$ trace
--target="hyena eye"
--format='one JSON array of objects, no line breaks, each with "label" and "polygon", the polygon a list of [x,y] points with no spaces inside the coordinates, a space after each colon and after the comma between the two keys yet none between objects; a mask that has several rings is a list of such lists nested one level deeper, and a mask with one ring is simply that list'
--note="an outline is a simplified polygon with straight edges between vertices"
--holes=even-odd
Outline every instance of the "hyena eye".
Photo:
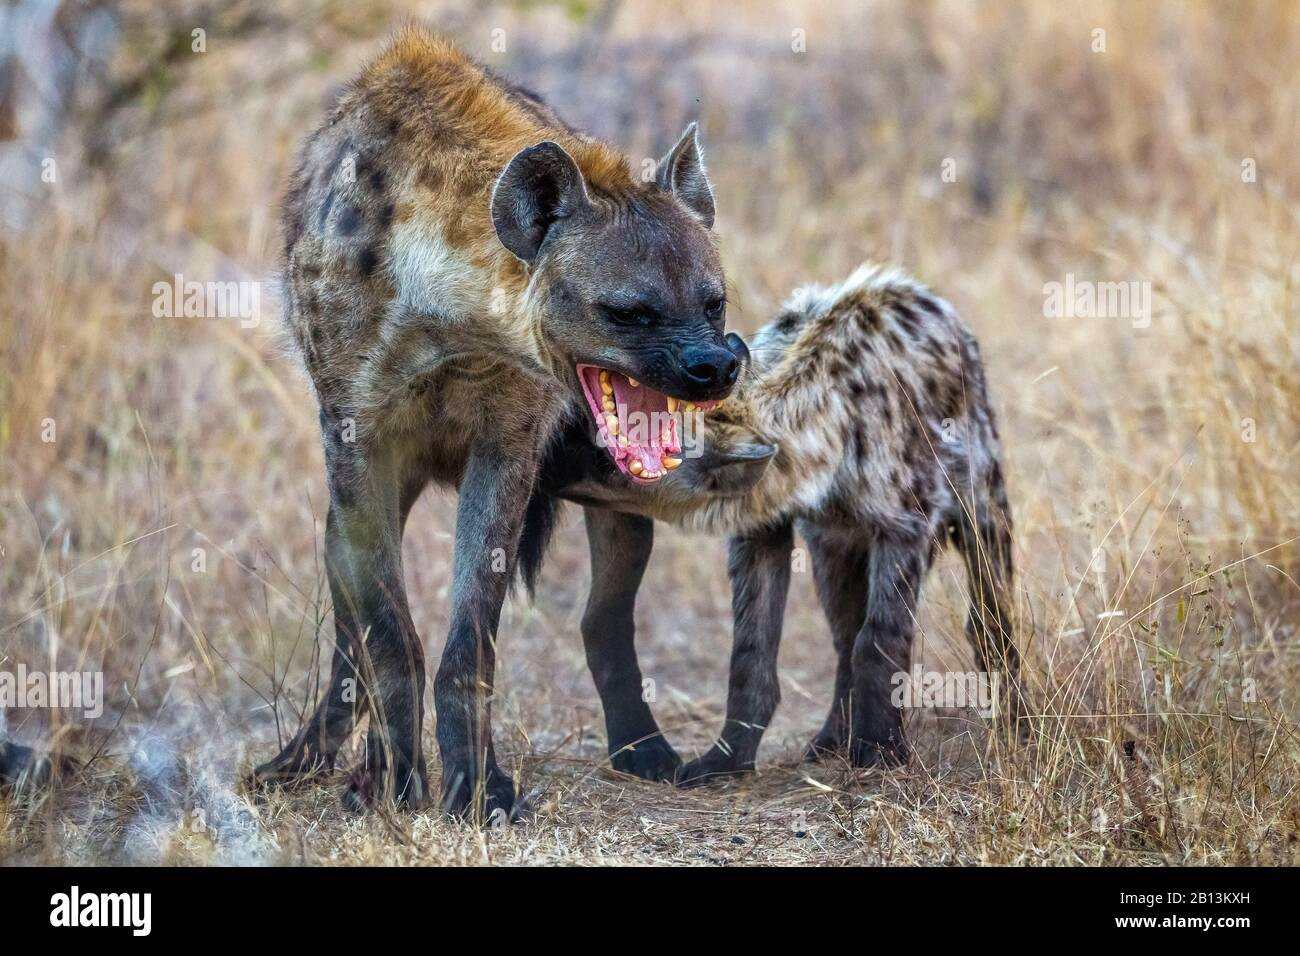
[{"label": "hyena eye", "polygon": [[706,303],[705,308],[706,317],[712,322],[717,322],[721,321],[724,315],[726,306],[725,300],[721,298],[717,298]]},{"label": "hyena eye", "polygon": [[638,326],[642,327],[654,325],[654,314],[643,308],[629,308],[604,305],[601,310],[612,323],[623,326]]}]

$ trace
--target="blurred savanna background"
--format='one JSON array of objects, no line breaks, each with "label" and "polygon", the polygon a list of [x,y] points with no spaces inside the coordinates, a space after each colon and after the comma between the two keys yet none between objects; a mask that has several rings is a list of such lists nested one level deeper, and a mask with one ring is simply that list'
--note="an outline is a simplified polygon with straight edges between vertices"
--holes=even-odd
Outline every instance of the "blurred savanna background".
[{"label": "blurred savanna background", "polygon": [[[0,794],[0,860],[15,863],[709,863],[1294,864],[1300,820],[1300,375],[1300,7],[1291,2],[836,2],[832,3],[546,2],[7,0],[0,20],[0,667],[104,673],[103,716],[14,707],[0,714],[3,736],[82,761],[53,791]],[[1016,613],[1033,715],[1031,741],[1008,748],[969,710],[916,710],[906,718],[916,753],[910,766],[881,772],[798,761],[827,708],[835,663],[806,562],[796,567],[780,663],[783,700],[751,780],[686,792],[613,774],[577,628],[589,578],[581,516],[573,509],[558,535],[534,603],[512,598],[501,623],[495,727],[498,756],[534,795],[528,823],[480,832],[428,813],[347,816],[337,803],[343,774],[293,793],[250,796],[239,779],[295,729],[333,635],[321,551],[326,495],[312,394],[279,339],[277,203],[296,147],[356,68],[406,19],[423,19],[495,69],[541,93],[572,123],[622,146],[635,167],[665,152],[688,120],[700,120],[731,291],[730,326],[754,331],[797,284],[836,281],[866,258],[901,264],[953,302],[980,337],[1001,425],[1016,528]],[[723,543],[660,527],[636,638],[661,725],[682,754],[701,752],[721,726],[731,626]],[[413,611],[433,662],[446,634],[454,500],[431,490],[412,514],[404,558]],[[946,557],[928,581],[915,652],[928,670],[970,671],[960,562]],[[258,283],[251,318],[156,317],[154,284],[184,281]],[[1084,283],[1142,290],[1127,309],[1054,310],[1051,289]]]}]

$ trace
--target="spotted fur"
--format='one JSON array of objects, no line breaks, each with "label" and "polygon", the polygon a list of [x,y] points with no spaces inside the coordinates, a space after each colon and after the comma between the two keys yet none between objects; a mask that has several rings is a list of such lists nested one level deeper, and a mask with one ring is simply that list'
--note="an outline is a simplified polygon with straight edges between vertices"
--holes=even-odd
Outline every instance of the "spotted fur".
[{"label": "spotted fur", "polygon": [[999,510],[1007,511],[999,469],[999,442],[976,339],[947,302],[900,272],[866,264],[838,286],[801,288],[776,317],[749,342],[754,364],[735,395],[707,419],[708,441],[717,448],[761,439],[778,447],[766,472],[746,497],[716,498],[680,508],[677,521],[703,531],[737,533],[790,518],[870,527],[892,537],[940,539],[961,508],[961,501],[989,497]]},{"label": "spotted fur", "polygon": [[[365,760],[344,793],[347,805],[358,809],[386,797],[417,806],[428,797],[422,742],[425,660],[405,593],[401,559],[402,532],[412,504],[430,482],[459,492],[449,634],[433,688],[443,772],[441,804],[450,814],[480,816],[516,810],[514,783],[496,764],[489,728],[497,626],[544,443],[568,407],[583,400],[576,364],[616,368],[668,392],[690,396],[688,350],[722,349],[721,333],[702,305],[721,296],[726,285],[712,237],[713,201],[693,123],[661,163],[653,182],[634,178],[622,153],[571,128],[534,95],[500,78],[439,37],[410,26],[350,82],[326,121],[306,139],[287,191],[283,215],[287,328],[318,399],[330,500],[324,547],[337,635],[331,677],[316,711],[279,755],[253,772],[256,782],[293,781],[332,764],[359,717],[370,717]],[[655,295],[667,319],[653,329],[618,328],[607,316],[606,296]]]},{"label": "spotted fur", "polygon": [[715,748],[683,769],[680,779],[692,781],[751,769],[759,741],[779,698],[775,667],[795,528],[808,542],[819,596],[830,623],[838,659],[834,703],[809,755],[846,750],[855,765],[903,759],[907,753],[900,713],[889,702],[893,675],[909,670],[913,619],[923,580],[939,547],[951,540],[965,559],[972,598],[967,630],[981,669],[1004,675],[1004,713],[1016,713],[1018,657],[1011,635],[1008,590],[1012,579],[1011,520],[1000,463],[999,441],[976,338],[947,302],[899,271],[866,264],[837,286],[801,288],[750,342],[751,366],[730,398],[706,417],[703,450],[650,490],[631,486],[571,439],[547,467],[547,484],[554,492],[585,504],[640,514],[699,530],[732,535],[730,564],[736,625],[726,724]]},{"label": "spotted fur", "polygon": [[[611,147],[575,132],[538,99],[500,80],[449,42],[418,27],[408,27],[350,83],[324,125],[308,138],[288,188],[284,210],[286,311],[289,330],[327,419],[353,422],[362,445],[377,431],[408,432],[439,426],[430,416],[446,415],[449,428],[472,435],[489,412],[504,418],[547,404],[545,376],[567,374],[542,331],[535,275],[498,240],[489,210],[493,185],[513,155],[545,139],[559,143],[576,161],[593,193],[613,196],[637,191],[624,157]],[[486,387],[511,385],[509,369],[539,377],[534,387],[504,387],[492,410],[473,398]],[[425,394],[450,380],[464,399],[430,407]],[[429,316],[440,320],[432,335]]]}]

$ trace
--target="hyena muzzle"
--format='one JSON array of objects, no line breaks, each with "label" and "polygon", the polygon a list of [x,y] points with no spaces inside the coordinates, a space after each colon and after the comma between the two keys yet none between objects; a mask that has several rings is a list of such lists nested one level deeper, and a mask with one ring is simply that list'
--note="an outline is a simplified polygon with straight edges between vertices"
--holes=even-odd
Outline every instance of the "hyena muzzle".
[{"label": "hyena muzzle", "polygon": [[[324,547],[337,637],[330,681],[318,706],[283,752],[254,772],[256,781],[289,781],[332,765],[359,717],[370,717],[365,760],[349,784],[344,803],[357,808],[382,796],[417,805],[426,799],[427,777],[421,742],[426,665],[403,585],[400,544],[407,514],[430,482],[459,490],[449,632],[434,686],[443,805],[451,814],[514,812],[515,786],[494,759],[490,718],[498,620],[517,557],[519,534],[545,442],[567,407],[588,408],[590,440],[612,441],[651,483],[677,445],[673,433],[633,439],[603,407],[603,388],[624,395],[635,380],[649,403],[714,402],[730,392],[738,361],[724,343],[725,280],[712,235],[714,206],[693,124],[660,164],[653,181],[634,178],[623,155],[567,126],[533,94],[509,84],[420,28],[407,28],[347,87],[330,117],[306,140],[284,204],[286,321],[318,400],[330,499]],[[617,632],[590,638],[622,646]]]},{"label": "hyena muzzle", "polygon": [[[1014,722],[1019,711],[1018,653],[1012,638],[1009,589],[1012,581],[1011,517],[1000,464],[999,442],[976,339],[947,303],[901,273],[864,266],[838,287],[799,289],[777,318],[753,336],[749,363],[733,395],[704,417],[699,453],[652,488],[633,485],[578,428],[564,433],[548,453],[538,492],[583,503],[596,539],[621,538],[618,553],[592,547],[593,584],[585,625],[601,632],[615,615],[630,621],[633,601],[652,546],[652,518],[730,536],[729,561],[735,627],[725,725],[713,748],[677,773],[681,783],[751,771],[761,736],[780,699],[776,663],[796,529],[807,542],[818,595],[830,625],[837,661],[833,701],[823,727],[810,744],[808,755],[845,754],[856,767],[906,759],[901,710],[890,702],[895,681],[910,670],[913,623],[923,580],[941,546],[953,542],[965,561],[971,604],[966,630],[981,672],[999,675],[1001,718]],[[606,676],[600,688],[613,746],[616,727],[639,706],[625,674]],[[597,681],[618,662],[593,660]]]}]

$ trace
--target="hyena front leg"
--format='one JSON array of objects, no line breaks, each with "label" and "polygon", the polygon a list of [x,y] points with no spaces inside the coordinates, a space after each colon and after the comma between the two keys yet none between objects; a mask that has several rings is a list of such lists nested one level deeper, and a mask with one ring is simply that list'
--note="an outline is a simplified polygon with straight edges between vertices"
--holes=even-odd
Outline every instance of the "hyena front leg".
[{"label": "hyena front leg", "polygon": [[442,760],[442,806],[452,816],[487,822],[498,809],[511,818],[516,813],[514,781],[496,765],[490,723],[495,667],[496,637],[503,601],[514,571],[523,516],[534,485],[543,428],[539,427],[530,439],[520,437],[508,448],[495,441],[482,443],[471,452],[459,489],[450,630],[436,678],[434,694],[437,719],[437,739]]},{"label": "hyena front leg", "polygon": [[929,542],[887,539],[874,541],[870,552],[866,617],[853,645],[849,756],[853,766],[868,767],[883,763],[903,763],[910,753],[903,734],[902,712],[891,700],[895,674],[909,672],[915,614],[922,581],[931,559]]},{"label": "hyena front leg", "polygon": [[759,743],[780,699],[777,659],[790,577],[790,558],[793,545],[792,523],[784,522],[776,526],[732,539],[729,551],[729,572],[732,589],[734,632],[725,723],[719,739],[707,753],[684,766],[678,776],[679,785],[688,786],[753,770]]},{"label": "hyena front leg", "polygon": [[852,682],[852,657],[855,640],[865,621],[869,582],[869,547],[863,542],[805,527],[803,531],[809,546],[816,590],[828,622],[837,659],[832,703],[823,726],[811,742],[804,759],[815,760],[840,752],[848,739]]},{"label": "hyena front leg", "polygon": [[587,660],[604,709],[611,765],[617,770],[650,780],[670,780],[682,761],[664,738],[644,697],[634,642],[634,610],[637,593],[653,547],[653,520],[642,517],[587,507],[585,517],[591,560],[592,585],[581,628]]}]

